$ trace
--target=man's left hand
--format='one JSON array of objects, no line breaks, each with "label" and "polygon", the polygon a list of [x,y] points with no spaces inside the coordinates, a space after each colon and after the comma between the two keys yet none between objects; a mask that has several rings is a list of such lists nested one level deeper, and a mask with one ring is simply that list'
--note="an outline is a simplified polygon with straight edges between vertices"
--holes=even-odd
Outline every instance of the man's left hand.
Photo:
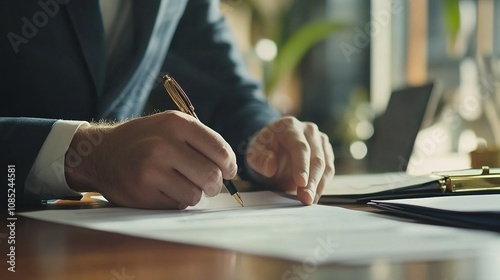
[{"label": "man's left hand", "polygon": [[327,135],[319,131],[316,124],[308,122],[302,122],[293,117],[284,117],[269,125],[259,131],[250,143],[246,158],[249,167],[265,178],[265,182],[280,190],[288,191],[296,189],[299,200],[306,205],[317,203],[325,186],[333,177],[335,171],[334,164],[334,154]]}]

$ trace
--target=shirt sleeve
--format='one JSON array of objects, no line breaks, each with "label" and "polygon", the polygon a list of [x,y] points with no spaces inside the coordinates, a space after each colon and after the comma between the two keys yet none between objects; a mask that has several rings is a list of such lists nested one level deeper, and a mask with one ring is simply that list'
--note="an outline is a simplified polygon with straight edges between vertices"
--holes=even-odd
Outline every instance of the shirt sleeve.
[{"label": "shirt sleeve", "polygon": [[81,194],[70,189],[65,179],[64,166],[65,155],[76,131],[83,124],[87,124],[87,122],[81,121],[74,121],[58,120],[53,126],[48,136],[44,142],[27,177],[25,184],[25,195],[43,200],[61,198],[71,199],[80,198]]}]

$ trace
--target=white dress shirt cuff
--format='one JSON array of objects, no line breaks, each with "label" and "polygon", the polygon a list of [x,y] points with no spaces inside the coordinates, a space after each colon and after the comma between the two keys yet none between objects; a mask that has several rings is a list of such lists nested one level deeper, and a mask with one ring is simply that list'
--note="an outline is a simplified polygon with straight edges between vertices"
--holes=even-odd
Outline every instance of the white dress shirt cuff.
[{"label": "white dress shirt cuff", "polygon": [[42,146],[28,175],[25,184],[25,194],[28,196],[41,199],[72,198],[81,196],[81,194],[70,189],[66,181],[64,169],[65,154],[69,147],[74,135],[79,127],[83,124],[89,124],[83,121],[75,121],[57,120],[54,124],[51,130]]}]

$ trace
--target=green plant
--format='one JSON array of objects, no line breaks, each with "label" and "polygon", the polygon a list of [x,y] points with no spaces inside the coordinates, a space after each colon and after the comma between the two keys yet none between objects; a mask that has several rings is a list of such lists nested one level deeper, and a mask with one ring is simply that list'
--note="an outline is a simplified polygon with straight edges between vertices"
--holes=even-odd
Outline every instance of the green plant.
[{"label": "green plant", "polygon": [[284,32],[289,29],[290,19],[296,20],[297,15],[293,11],[299,11],[322,3],[322,1],[279,0],[270,1],[264,0],[223,0],[224,3],[243,9],[248,10],[251,15],[252,41],[257,41],[262,38],[266,38],[272,40],[276,44],[278,52],[274,60],[268,63],[265,68],[263,80],[265,92],[269,99],[271,96],[282,83],[287,81],[293,73],[297,66],[312,47],[335,33],[348,26],[347,24],[326,19],[318,19],[304,22],[298,29],[291,31]]},{"label": "green plant", "polygon": [[457,52],[458,42],[458,37],[460,30],[460,21],[459,0],[443,0],[443,17],[445,29],[448,35],[448,40],[449,50],[452,54]]},{"label": "green plant", "polygon": [[343,23],[335,22],[328,20],[321,19],[306,24],[301,27],[286,41],[279,47],[277,56],[273,62],[270,73],[267,76],[265,80],[265,90],[268,95],[272,93],[283,79],[288,78],[292,73],[308,51],[315,45],[330,36],[334,33],[348,26]]}]

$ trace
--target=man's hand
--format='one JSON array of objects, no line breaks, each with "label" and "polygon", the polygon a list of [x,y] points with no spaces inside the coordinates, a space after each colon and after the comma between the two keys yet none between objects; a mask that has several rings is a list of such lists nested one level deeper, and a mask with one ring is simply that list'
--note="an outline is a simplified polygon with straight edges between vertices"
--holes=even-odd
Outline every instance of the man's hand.
[{"label": "man's hand", "polygon": [[99,192],[110,201],[122,206],[146,208],[160,208],[181,209],[197,204],[201,198],[203,192],[209,196],[214,196],[219,193],[223,184],[222,179],[232,179],[237,173],[236,157],[228,143],[217,133],[189,115],[175,111],[169,111],[135,119],[113,126],[88,125],[80,127],[71,143],[70,149],[76,150],[81,149],[81,144],[89,137],[100,138],[100,142],[82,156],[82,161],[73,162],[67,152],[65,170],[68,186],[77,191],[94,191]]},{"label": "man's hand", "polygon": [[317,203],[326,184],[334,177],[334,154],[328,138],[324,133],[320,132],[315,124],[307,122],[301,122],[292,117],[285,117],[260,130],[250,143],[246,159],[250,168],[264,177],[266,182],[281,190],[297,190],[297,195],[300,201],[306,205]]}]

